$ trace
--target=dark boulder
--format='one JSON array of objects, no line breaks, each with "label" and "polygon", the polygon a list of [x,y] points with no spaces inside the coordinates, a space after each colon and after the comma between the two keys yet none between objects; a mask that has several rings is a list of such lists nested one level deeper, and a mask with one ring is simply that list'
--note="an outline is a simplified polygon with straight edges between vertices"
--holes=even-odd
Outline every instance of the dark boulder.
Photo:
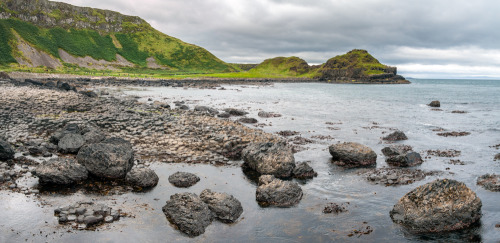
[{"label": "dark boulder", "polygon": [[98,97],[98,94],[93,91],[86,90],[84,91],[79,91],[79,93],[87,97],[94,98]]},{"label": "dark boulder", "polygon": [[408,139],[406,135],[401,131],[396,131],[390,134],[385,137],[381,138],[384,140],[393,141],[397,141],[406,140]]},{"label": "dark boulder", "polygon": [[78,163],[75,159],[69,158],[54,158],[40,164],[35,170],[35,174],[39,179],[40,184],[50,184],[65,185],[72,184],[77,182],[82,181],[87,179],[88,175],[87,169],[82,165]]},{"label": "dark boulder", "polygon": [[311,166],[305,162],[304,162],[297,164],[293,171],[293,177],[300,179],[310,179],[317,176],[317,174]]},{"label": "dark boulder", "polygon": [[78,153],[77,158],[80,163],[85,166],[90,173],[98,177],[111,179],[124,178],[131,169],[133,165],[134,157],[133,146],[127,141],[120,138],[110,138],[100,142],[102,143],[88,144],[83,146]]},{"label": "dark boulder", "polygon": [[79,149],[85,144],[85,139],[82,135],[74,133],[67,133],[59,140],[58,144],[58,148],[61,153],[75,154],[78,153]]},{"label": "dark boulder", "polygon": [[377,154],[370,148],[361,144],[352,142],[346,142],[344,143],[340,143],[329,146],[329,151],[332,156],[332,160],[337,164],[342,166],[351,167],[357,167],[374,166],[376,163]]},{"label": "dark boulder", "polygon": [[15,158],[14,157],[15,153],[12,147],[7,141],[0,139],[0,160],[3,161],[4,161]]},{"label": "dark boulder", "polygon": [[237,120],[242,123],[252,124],[259,123],[257,122],[259,121],[254,118],[250,118],[244,117]]},{"label": "dark boulder", "polygon": [[278,179],[271,175],[264,175],[259,177],[259,186],[256,191],[256,199],[261,206],[291,207],[299,203],[303,195],[302,189],[300,187],[296,182],[289,181],[285,181]]},{"label": "dark boulder", "polygon": [[214,213],[216,218],[220,221],[226,223],[233,223],[239,218],[243,211],[242,205],[241,205],[240,201],[235,198],[231,195],[224,193],[213,192],[209,189],[206,189],[201,192],[200,196],[201,200],[207,204],[210,210]]},{"label": "dark boulder", "polygon": [[247,112],[233,108],[228,108],[223,110],[233,116],[243,116],[248,114],[248,112]]},{"label": "dark boulder", "polygon": [[225,112],[223,113],[221,113],[217,115],[217,117],[222,118],[229,118],[231,115],[229,113]]},{"label": "dark boulder", "polygon": [[258,114],[258,116],[264,118],[269,118],[280,117],[283,115],[271,112],[260,111]]},{"label": "dark boulder", "polygon": [[443,179],[445,180],[437,180],[418,187],[403,196],[390,212],[390,216],[394,222],[402,225],[410,231],[418,233],[451,231],[466,228],[478,221],[481,217],[481,212],[482,202],[472,190],[467,187],[464,183],[453,180]]},{"label": "dark boulder", "polygon": [[390,165],[392,166],[403,167],[410,167],[422,164],[424,162],[423,161],[420,154],[412,151],[413,152],[408,152],[400,155],[392,156],[386,158],[386,162]]},{"label": "dark boulder", "polygon": [[491,191],[500,191],[500,175],[492,174],[487,174],[480,176],[477,180],[477,184],[481,186],[485,189]]},{"label": "dark boulder", "polygon": [[197,175],[191,173],[185,172],[177,172],[171,175],[170,175],[168,179],[170,183],[177,187],[190,187],[194,185],[201,180],[200,179]]},{"label": "dark boulder", "polygon": [[242,152],[242,157],[246,166],[249,168],[254,170],[261,174],[270,174],[280,178],[286,178],[291,177],[293,169],[295,168],[295,159],[291,148],[282,143],[251,143]]},{"label": "dark boulder", "polygon": [[500,153],[499,153],[495,155],[494,158],[495,162],[497,160],[500,160]]},{"label": "dark boulder", "polygon": [[213,115],[215,115],[219,113],[216,109],[205,106],[195,106],[194,110],[197,111],[207,113]]},{"label": "dark boulder", "polygon": [[125,178],[126,182],[133,186],[143,188],[148,188],[156,186],[158,184],[159,178],[157,174],[152,170],[148,168],[134,168],[129,172],[128,172]]},{"label": "dark boulder", "polygon": [[428,106],[433,107],[440,107],[440,101],[436,100],[431,102],[428,104]]},{"label": "dark boulder", "polygon": [[178,108],[178,109],[183,110],[189,110],[189,106],[185,105],[180,105]]},{"label": "dark boulder", "polygon": [[202,234],[205,232],[205,228],[212,222],[213,217],[208,205],[203,202],[196,194],[190,193],[178,193],[171,196],[170,199],[162,209],[168,220],[180,230],[189,236],[197,236]]},{"label": "dark boulder", "polygon": [[64,137],[64,135],[72,133],[75,134],[81,134],[81,132],[80,128],[78,124],[71,123],[53,133],[49,140],[50,140],[50,142],[57,145],[62,137]]}]

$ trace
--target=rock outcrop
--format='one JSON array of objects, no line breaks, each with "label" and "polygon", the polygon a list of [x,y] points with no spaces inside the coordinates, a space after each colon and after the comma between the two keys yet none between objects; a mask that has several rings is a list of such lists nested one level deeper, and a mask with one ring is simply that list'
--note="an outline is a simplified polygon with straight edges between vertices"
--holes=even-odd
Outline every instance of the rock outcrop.
[{"label": "rock outcrop", "polygon": [[375,166],[376,162],[377,155],[372,149],[364,145],[358,143],[350,142],[340,143],[329,146],[329,151],[332,156],[332,160],[337,164],[342,166],[351,167],[356,167]]},{"label": "rock outcrop", "polygon": [[303,195],[302,189],[297,183],[289,181],[285,181],[278,179],[271,175],[264,175],[259,178],[259,186],[256,191],[256,199],[260,205],[265,206],[290,207],[295,205],[299,203]]},{"label": "rock outcrop", "polygon": [[293,169],[295,168],[295,159],[291,149],[283,143],[251,143],[242,152],[242,157],[246,166],[254,170],[263,175],[269,174],[281,178],[287,178],[292,176]]},{"label": "rock outcrop", "polygon": [[467,187],[464,183],[453,180],[443,179],[445,180],[437,180],[418,187],[403,196],[390,212],[390,215],[393,221],[404,226],[404,227],[413,232],[438,232],[458,230],[469,227],[481,218],[481,212],[482,202],[472,190]]},{"label": "rock outcrop", "polygon": [[205,228],[212,222],[213,218],[212,213],[209,208],[196,194],[190,193],[178,193],[171,196],[170,199],[162,209],[168,220],[180,230],[189,236],[197,236],[202,234],[205,232]]}]

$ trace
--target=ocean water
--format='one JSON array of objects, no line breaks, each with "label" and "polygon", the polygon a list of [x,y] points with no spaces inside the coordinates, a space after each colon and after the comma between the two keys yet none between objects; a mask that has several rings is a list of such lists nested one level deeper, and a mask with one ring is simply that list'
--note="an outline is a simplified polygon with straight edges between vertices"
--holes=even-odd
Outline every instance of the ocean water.
[{"label": "ocean water", "polygon": [[[64,227],[53,229],[57,223],[51,213],[52,207],[40,207],[36,201],[21,195],[0,195],[10,200],[0,205],[0,216],[3,220],[0,241],[7,242],[28,239],[35,241],[49,241],[150,242],[166,241],[171,242],[418,242],[426,241],[437,242],[500,242],[500,230],[494,226],[500,223],[500,193],[487,191],[476,185],[477,177],[487,173],[500,173],[500,161],[493,161],[494,155],[500,152],[494,145],[500,144],[500,81],[490,80],[412,80],[410,85],[363,85],[308,83],[279,83],[269,86],[224,85],[226,90],[136,87],[123,91],[127,95],[136,95],[146,102],[149,98],[168,102],[173,106],[173,101],[184,101],[192,108],[196,105],[205,105],[220,109],[233,107],[245,110],[265,126],[258,128],[271,133],[285,130],[300,131],[300,136],[314,140],[304,151],[295,154],[296,162],[308,161],[318,174],[315,179],[300,182],[305,195],[299,205],[291,208],[261,208],[255,200],[256,183],[237,166],[217,167],[206,165],[193,165],[154,163],[152,167],[160,176],[160,185],[146,193],[133,193],[109,197],[93,197],[99,201],[112,203],[134,214],[136,218],[124,218],[99,232],[75,231],[68,233]],[[399,199],[412,189],[439,178],[447,178],[462,181],[481,198],[483,205],[481,222],[470,229],[451,233],[431,234],[412,234],[390,220],[389,212]],[[396,129],[403,131],[410,139],[396,143],[410,145],[425,158],[427,150],[443,150],[452,149],[461,151],[460,156],[453,158],[431,156],[424,159],[424,163],[416,168],[428,171],[440,171],[441,173],[409,185],[389,186],[371,184],[360,173],[365,169],[345,169],[331,164],[328,145],[340,142],[359,142],[372,148],[377,154],[377,168],[388,167],[380,150],[387,145],[380,138]],[[231,194],[241,201],[244,211],[239,221],[229,225],[213,222],[200,237],[188,238],[170,225],[160,209],[172,194],[179,192],[199,193],[206,188]],[[196,185],[188,189],[175,188],[167,182],[168,176],[178,170],[196,173],[203,179]],[[88,199],[88,195],[75,194],[62,196],[43,196],[46,203],[56,205],[69,201]],[[346,204],[348,212],[337,214],[323,214],[322,210],[328,203]],[[462,137],[440,137],[434,129],[472,133]],[[256,115],[261,110],[283,114],[278,118],[260,118]],[[441,100],[441,110],[434,110],[426,105],[433,100]],[[330,136],[334,139],[324,140],[312,138],[317,135]],[[356,234],[356,231],[366,231],[367,226],[374,230],[368,234]],[[450,164],[450,159],[461,160],[465,165]],[[467,113],[451,113],[462,110]]]}]

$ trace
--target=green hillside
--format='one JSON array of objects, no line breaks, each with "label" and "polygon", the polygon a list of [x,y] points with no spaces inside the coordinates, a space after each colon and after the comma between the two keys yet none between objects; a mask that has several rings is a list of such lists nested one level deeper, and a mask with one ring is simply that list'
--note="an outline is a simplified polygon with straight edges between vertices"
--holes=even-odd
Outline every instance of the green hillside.
[{"label": "green hillside", "polygon": [[250,73],[256,73],[265,75],[282,76],[286,77],[289,76],[300,76],[308,73],[310,68],[307,62],[297,57],[275,57],[277,58],[267,59],[255,67],[249,70]]},{"label": "green hillside", "polygon": [[[23,53],[18,50],[19,37],[34,48],[55,58],[61,58],[58,50],[62,50],[76,57],[91,57],[97,60],[115,61],[117,53],[136,66],[136,68],[147,68],[148,58],[154,57],[155,63],[168,70],[206,72],[228,72],[236,70],[232,66],[222,61],[203,48],[190,44],[164,34],[156,30],[143,20],[137,17],[123,15],[112,11],[78,7],[67,4],[41,0],[28,0],[24,1],[14,0],[0,0],[0,12],[4,16],[10,16],[10,18],[0,20],[0,65],[17,63],[16,58],[22,57]],[[36,16],[37,21],[23,21],[32,20],[31,16]]]}]

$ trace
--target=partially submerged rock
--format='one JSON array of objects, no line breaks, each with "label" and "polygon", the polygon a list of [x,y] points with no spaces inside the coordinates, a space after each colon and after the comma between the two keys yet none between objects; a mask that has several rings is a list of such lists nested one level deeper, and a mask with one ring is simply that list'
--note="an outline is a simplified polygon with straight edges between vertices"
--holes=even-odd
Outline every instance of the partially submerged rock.
[{"label": "partially submerged rock", "polygon": [[477,184],[481,186],[485,189],[491,191],[500,191],[500,175],[492,174],[487,174],[480,176],[477,180]]},{"label": "partially submerged rock", "polygon": [[185,172],[177,172],[171,175],[170,175],[168,179],[170,183],[177,187],[190,187],[194,185],[201,180],[200,179],[197,175],[191,173]]},{"label": "partially submerged rock", "polygon": [[231,195],[224,193],[213,192],[209,189],[206,189],[201,192],[200,196],[201,200],[207,204],[210,210],[214,213],[216,218],[220,221],[226,223],[232,223],[236,221],[240,216],[243,212],[243,209],[239,200],[238,200]]},{"label": "partially submerged rock", "polygon": [[261,174],[269,174],[281,178],[291,177],[293,169],[295,168],[295,159],[291,149],[283,143],[251,143],[242,152],[242,157],[246,166],[256,171]]},{"label": "partially submerged rock", "polygon": [[40,184],[50,184],[65,185],[72,184],[77,182],[82,181],[87,179],[88,175],[87,169],[82,165],[78,163],[75,159],[69,158],[54,158],[42,163],[35,169],[35,173],[39,180]]},{"label": "partially submerged rock", "polygon": [[399,201],[390,212],[390,216],[394,222],[402,225],[410,231],[419,233],[430,232],[438,232],[458,230],[469,227],[481,218],[481,212],[482,202],[472,190],[467,187],[464,183],[453,180],[443,179],[445,180],[437,180],[418,187],[408,193],[403,197]]},{"label": "partially submerged rock", "polygon": [[223,110],[233,116],[243,116],[248,114],[249,113],[235,108],[228,108]]},{"label": "partially submerged rock", "polygon": [[372,170],[361,174],[370,182],[376,184],[381,184],[387,186],[393,186],[411,184],[417,181],[420,181],[424,179],[428,176],[439,174],[439,172],[435,171],[425,171],[417,169],[381,168]]},{"label": "partially submerged rock", "polygon": [[342,166],[351,167],[358,167],[375,166],[376,162],[377,155],[372,149],[364,145],[358,143],[350,142],[343,142],[345,143],[340,143],[329,146],[329,151],[332,156],[332,160],[337,164]]},{"label": "partially submerged rock", "polygon": [[0,139],[0,160],[3,161],[4,161],[15,158],[14,157],[15,153],[12,147],[9,143],[4,140]]},{"label": "partially submerged rock", "polygon": [[260,111],[258,114],[258,116],[264,118],[268,118],[281,117],[282,115],[277,113],[271,112]]},{"label": "partially submerged rock", "polygon": [[125,178],[126,182],[136,187],[144,188],[148,188],[156,186],[158,184],[159,178],[157,174],[151,169],[147,168],[134,168],[129,172],[128,172]]},{"label": "partially submerged rock", "polygon": [[105,140],[100,143],[90,144],[83,146],[78,153],[77,158],[79,163],[84,165],[90,173],[98,177],[112,179],[125,178],[126,174],[130,171],[133,165],[134,157],[134,152],[131,143],[121,138],[111,138]]},{"label": "partially submerged rock", "polygon": [[431,101],[428,105],[428,106],[433,107],[440,107],[440,101],[436,100],[435,101]]},{"label": "partially submerged rock", "polygon": [[459,132],[454,131],[450,132],[447,132],[437,133],[438,136],[449,137],[454,137],[467,136],[471,134],[470,132]]},{"label": "partially submerged rock", "polygon": [[409,150],[409,151],[402,147],[394,146],[390,146],[392,147],[385,147],[382,151],[383,153],[386,157],[386,161],[389,165],[399,167],[410,167],[422,164],[423,161],[420,154],[416,152]]},{"label": "partially submerged rock", "polygon": [[239,122],[244,123],[253,124],[258,123],[258,120],[254,118],[243,117],[243,118],[238,119]]},{"label": "partially submerged rock", "polygon": [[495,155],[494,158],[495,162],[497,160],[500,160],[500,153],[499,153]]},{"label": "partially submerged rock", "polygon": [[317,174],[314,170],[309,164],[305,162],[301,162],[294,168],[293,172],[293,176],[294,178],[303,179],[310,179],[317,176]]},{"label": "partially submerged rock", "polygon": [[384,140],[392,141],[396,141],[407,140],[408,139],[404,132],[400,131],[394,131],[394,132],[382,138]]},{"label": "partially submerged rock", "polygon": [[260,205],[265,206],[291,207],[299,203],[303,195],[302,189],[300,187],[297,183],[289,181],[285,181],[278,179],[271,175],[264,175],[259,178],[259,186],[256,192],[256,199]]},{"label": "partially submerged rock", "polygon": [[121,215],[121,210],[115,210],[108,206],[100,204],[95,204],[91,202],[82,202],[63,207],[55,208],[54,213],[58,220],[59,224],[68,224],[73,226],[71,227],[81,230],[93,230],[97,226],[106,223],[111,223],[120,219]]},{"label": "partially submerged rock", "polygon": [[171,196],[170,199],[162,209],[169,221],[176,226],[179,230],[192,237],[200,235],[204,233],[206,227],[213,221],[212,213],[207,205],[195,194],[185,192],[187,193],[178,193]]}]

